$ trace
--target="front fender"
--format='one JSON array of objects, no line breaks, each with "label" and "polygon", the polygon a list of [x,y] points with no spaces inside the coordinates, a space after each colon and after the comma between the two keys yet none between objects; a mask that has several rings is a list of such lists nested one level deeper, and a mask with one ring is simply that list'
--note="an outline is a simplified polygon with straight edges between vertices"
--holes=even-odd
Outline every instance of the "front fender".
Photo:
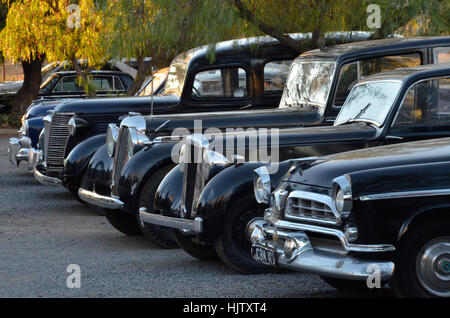
[{"label": "front fender", "polygon": [[37,145],[39,141],[39,136],[41,132],[44,127],[44,124],[43,117],[37,117],[35,118],[27,119],[28,129],[28,137],[31,139],[32,143],[32,147],[37,148]]},{"label": "front fender", "polygon": [[156,144],[148,148],[145,148],[136,153],[126,164],[122,170],[122,174],[119,180],[118,187],[120,200],[124,203],[123,209],[131,213],[138,210],[139,196],[142,188],[147,178],[160,168],[166,165],[173,163],[171,156],[172,149],[175,144],[167,143],[169,144]]},{"label": "front fender", "polygon": [[89,138],[81,142],[76,146],[72,150],[67,157],[65,161],[64,174],[66,179],[67,178],[73,179],[72,178],[80,176],[82,172],[84,172],[91,158],[98,149],[105,144],[106,140],[106,134],[101,134]]},{"label": "front fender", "polygon": [[[202,217],[204,221],[204,233],[199,237],[206,242],[211,242],[216,240],[222,231],[224,219],[227,212],[236,199],[241,197],[246,194],[253,194],[253,180],[254,170],[266,164],[263,163],[247,163],[245,164],[237,164],[229,167],[220,172],[210,180],[202,192],[196,207],[197,214],[195,215]],[[293,164],[289,161],[285,161],[277,164],[278,168],[275,172],[271,174],[271,179],[272,189],[276,188],[281,181],[288,170]]]},{"label": "front fender", "polygon": [[181,205],[182,188],[183,180],[183,174],[180,169],[180,165],[177,165],[167,174],[160,184],[157,190],[155,195],[154,206],[155,212],[162,214],[166,216],[175,217],[180,217]]},{"label": "front fender", "polygon": [[91,158],[87,167],[86,172],[81,183],[82,188],[89,191],[93,191],[98,194],[107,196],[111,195],[111,188],[112,174],[114,162],[114,158],[109,156],[107,149],[106,144],[98,149]]}]

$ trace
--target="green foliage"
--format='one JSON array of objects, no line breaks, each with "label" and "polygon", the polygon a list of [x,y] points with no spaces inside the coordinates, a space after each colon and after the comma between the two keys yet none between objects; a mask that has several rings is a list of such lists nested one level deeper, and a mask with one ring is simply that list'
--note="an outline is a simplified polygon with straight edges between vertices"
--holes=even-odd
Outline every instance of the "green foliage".
[{"label": "green foliage", "polygon": [[20,128],[21,124],[21,116],[17,114],[0,114],[0,128]]}]

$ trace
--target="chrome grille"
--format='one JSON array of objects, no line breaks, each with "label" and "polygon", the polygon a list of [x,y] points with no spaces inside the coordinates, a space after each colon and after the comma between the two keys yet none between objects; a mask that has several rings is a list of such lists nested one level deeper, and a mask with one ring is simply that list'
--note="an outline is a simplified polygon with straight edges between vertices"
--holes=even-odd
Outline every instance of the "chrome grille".
[{"label": "chrome grille", "polygon": [[[194,158],[195,148],[193,144],[186,144],[186,149],[187,153],[184,158],[180,158],[183,169],[183,174],[182,197],[182,209],[183,217],[190,217],[192,212],[193,201],[194,193],[194,189],[197,182],[198,177],[198,168],[199,164],[194,162]],[[189,162],[183,162],[183,159],[187,158],[191,158]]]},{"label": "chrome grille", "polygon": [[112,174],[112,195],[118,196],[119,194],[117,185],[118,185],[122,170],[125,165],[129,159],[127,148],[127,144],[129,132],[129,129],[126,127],[120,127],[118,137],[116,144],[114,155],[114,162]]},{"label": "chrome grille", "polygon": [[329,197],[324,195],[299,191],[294,191],[289,194],[285,210],[285,214],[286,218],[296,219],[320,223],[333,224],[339,224],[340,220],[336,212],[332,207],[333,206],[332,199]]},{"label": "chrome grille", "polygon": [[[46,135],[45,142],[44,159],[46,163],[47,174],[50,176],[58,177],[62,175],[63,171],[63,160],[64,162],[66,148],[69,137],[68,122],[73,115],[65,115],[53,114],[51,123],[46,127]],[[49,129],[47,129],[49,125]]]}]

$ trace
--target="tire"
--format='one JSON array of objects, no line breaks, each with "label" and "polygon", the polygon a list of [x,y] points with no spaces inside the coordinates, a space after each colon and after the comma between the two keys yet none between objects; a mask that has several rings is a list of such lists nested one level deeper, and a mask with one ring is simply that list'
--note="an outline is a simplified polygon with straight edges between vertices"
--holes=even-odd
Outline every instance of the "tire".
[{"label": "tire", "polygon": [[[135,214],[135,221],[143,233],[159,246],[166,249],[179,248],[179,247],[174,238],[172,229],[163,227],[141,222],[138,210]],[[169,165],[159,169],[147,179],[139,196],[139,207],[146,207],[149,211],[153,211],[155,193],[162,180],[173,167],[173,165]]]},{"label": "tire", "polygon": [[244,274],[252,274],[278,272],[279,270],[273,267],[261,264],[255,261],[251,255],[251,243],[247,240],[246,230],[247,224],[253,219],[257,217],[263,217],[264,211],[264,206],[256,202],[253,195],[243,195],[232,204],[226,213],[223,224],[222,232],[219,238],[215,243],[215,250],[223,262],[232,269],[237,272]]},{"label": "tire", "polygon": [[120,210],[115,210],[105,209],[105,216],[111,225],[120,232],[128,236],[142,236],[143,234],[140,228],[137,223],[134,215],[125,212]]},{"label": "tire", "polygon": [[186,252],[193,257],[203,261],[207,261],[214,260],[218,259],[218,256],[213,246],[209,245],[204,245],[198,244],[193,241],[191,236],[183,235],[179,230],[174,230],[173,233],[175,239],[178,245]]},{"label": "tire", "polygon": [[[448,260],[450,259],[450,235],[449,220],[440,222],[426,223],[420,222],[419,226],[410,227],[404,238],[400,241],[396,261],[396,269],[393,277],[391,280],[391,286],[395,296],[400,297],[416,298],[421,297],[427,298],[436,297],[450,297],[450,264]],[[431,283],[430,277],[435,279],[438,275],[447,279],[436,280],[439,283]],[[428,264],[430,270],[424,270],[420,264]]]}]

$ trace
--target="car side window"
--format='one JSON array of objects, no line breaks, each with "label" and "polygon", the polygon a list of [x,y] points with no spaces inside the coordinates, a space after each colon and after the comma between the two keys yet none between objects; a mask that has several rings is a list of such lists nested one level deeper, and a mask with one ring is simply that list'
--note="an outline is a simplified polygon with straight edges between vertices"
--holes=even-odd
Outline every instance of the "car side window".
[{"label": "car side window", "polygon": [[290,67],[293,61],[291,60],[284,60],[280,61],[276,61],[270,62],[265,64],[264,69],[264,92],[267,94],[279,94],[281,95],[286,84],[287,79]]},{"label": "car side window", "polygon": [[76,82],[76,76],[62,76],[60,80],[55,86],[53,90],[55,92],[77,92],[82,91],[82,89]]},{"label": "car side window", "polygon": [[440,63],[450,63],[450,46],[448,47],[438,47],[433,49],[434,62],[435,64]]},{"label": "car side window", "polygon": [[224,69],[216,69],[199,72],[195,76],[192,91],[192,96],[197,99],[210,98],[243,98],[247,96],[247,74],[245,70],[241,68],[226,68]]},{"label": "car side window", "polygon": [[114,76],[114,90],[117,91],[124,91],[124,88],[121,81],[120,80],[117,76]]},{"label": "car side window", "polygon": [[113,78],[110,76],[94,76],[93,79],[93,84],[97,91],[113,91],[114,89],[113,82]]},{"label": "car side window", "polygon": [[412,67],[421,65],[421,57],[420,53],[413,53],[409,54],[388,56],[383,56],[370,59],[366,59],[346,64],[341,67],[333,104],[336,107],[341,107],[344,103],[352,88],[362,79],[374,74],[391,70],[398,68],[408,67]]},{"label": "car side window", "polygon": [[450,123],[450,77],[430,80],[417,83],[410,87],[399,110],[393,126],[395,127],[409,125],[432,125],[446,123]]}]

